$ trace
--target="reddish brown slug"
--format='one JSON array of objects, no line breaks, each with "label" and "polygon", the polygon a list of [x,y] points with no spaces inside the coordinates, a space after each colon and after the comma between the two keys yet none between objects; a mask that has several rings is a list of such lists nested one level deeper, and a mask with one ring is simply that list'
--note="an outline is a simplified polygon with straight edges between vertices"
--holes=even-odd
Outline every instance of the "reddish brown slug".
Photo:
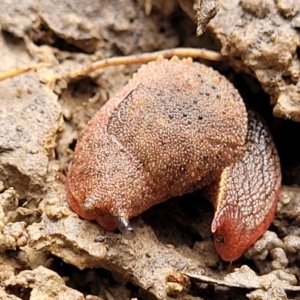
[{"label": "reddish brown slug", "polygon": [[175,58],[170,60],[159,59],[141,67],[125,87],[102,107],[89,122],[77,143],[72,164],[68,173],[66,183],[67,199],[72,209],[82,217],[89,220],[95,220],[105,229],[111,231],[118,227],[126,238],[134,238],[134,231],[128,220],[156,204],[176,196],[206,187],[206,191],[215,207],[215,214],[211,229],[215,237],[216,249],[224,260],[231,261],[236,259],[261,236],[270,224],[274,215],[280,187],[281,175],[278,156],[271,137],[263,122],[251,111],[248,117],[244,103],[238,92],[227,79],[212,69],[188,59],[180,60]]}]

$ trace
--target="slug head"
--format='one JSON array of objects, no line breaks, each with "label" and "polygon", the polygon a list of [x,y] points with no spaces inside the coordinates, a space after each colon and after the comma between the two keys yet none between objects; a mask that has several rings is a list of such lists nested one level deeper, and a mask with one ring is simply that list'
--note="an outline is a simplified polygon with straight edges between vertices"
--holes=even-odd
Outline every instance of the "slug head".
[{"label": "slug head", "polygon": [[220,213],[214,219],[211,226],[211,229],[214,235],[214,242],[216,250],[224,261],[232,261],[236,260],[255,242],[257,238],[253,234],[253,230],[247,228],[247,224],[243,223],[243,218],[239,208],[235,206],[229,205],[222,209]]},{"label": "slug head", "polygon": [[100,215],[96,213],[85,213],[83,208],[80,205],[73,195],[70,190],[68,180],[66,180],[66,189],[68,201],[71,207],[78,215],[87,220],[96,220],[100,226],[110,231],[114,231],[117,227],[119,230],[126,239],[131,240],[135,237],[135,231],[126,217],[114,217],[108,213]]}]

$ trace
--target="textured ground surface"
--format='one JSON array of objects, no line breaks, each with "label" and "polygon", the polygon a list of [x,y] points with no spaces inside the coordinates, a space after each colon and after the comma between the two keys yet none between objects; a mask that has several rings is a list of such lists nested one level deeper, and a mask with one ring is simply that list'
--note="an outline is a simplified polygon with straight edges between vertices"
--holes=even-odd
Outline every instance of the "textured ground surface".
[{"label": "textured ground surface", "polygon": [[[51,64],[50,67],[0,82],[0,299],[165,299],[170,296],[187,299],[296,299],[300,288],[299,256],[300,252],[300,150],[298,145],[300,113],[300,71],[299,48],[300,8],[298,1],[274,0],[261,1],[253,0],[220,1],[220,12],[210,24],[206,33],[199,40],[194,36],[195,26],[187,15],[192,16],[192,2],[179,0],[182,10],[175,0],[163,5],[163,1],[146,1],[120,0],[116,6],[110,0],[68,1],[7,0],[0,3],[1,32],[0,37],[1,71],[42,62]],[[227,58],[226,62],[212,64],[237,85],[246,101],[260,111],[270,125],[281,158],[284,183],[275,219],[269,231],[239,260],[233,263],[231,274],[227,272],[228,265],[221,261],[214,249],[210,229],[213,211],[209,203],[201,199],[198,193],[171,200],[149,210],[133,221],[139,238],[132,241],[124,240],[119,234],[107,233],[101,242],[95,242],[94,237],[105,234],[98,225],[81,219],[70,210],[66,202],[64,187],[58,174],[66,172],[78,136],[86,123],[96,110],[126,83],[138,66],[126,66],[111,67],[74,80],[67,79],[66,74],[101,58],[155,51],[178,46],[205,47],[219,51]],[[150,6],[153,10],[148,16],[144,13]]]}]

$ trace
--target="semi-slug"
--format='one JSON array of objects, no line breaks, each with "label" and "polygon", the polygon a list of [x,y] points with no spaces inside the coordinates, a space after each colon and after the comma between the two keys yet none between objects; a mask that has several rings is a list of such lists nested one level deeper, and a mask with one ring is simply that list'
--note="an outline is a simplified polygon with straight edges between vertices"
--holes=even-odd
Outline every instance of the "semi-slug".
[{"label": "semi-slug", "polygon": [[134,238],[134,232],[129,220],[156,204],[173,197],[199,189],[204,188],[215,208],[215,214],[211,228],[214,234],[216,249],[224,261],[234,261],[263,234],[270,224],[274,215],[281,183],[281,173],[278,155],[271,137],[263,121],[253,112],[247,113],[244,103],[238,92],[227,79],[212,69],[190,59],[182,60],[174,58],[170,60],[159,59],[141,67],[125,87],[102,107],[89,122],[77,143],[72,164],[68,173],[66,183],[67,199],[72,209],[83,218],[97,221],[105,230],[112,231],[118,227],[126,238]]}]

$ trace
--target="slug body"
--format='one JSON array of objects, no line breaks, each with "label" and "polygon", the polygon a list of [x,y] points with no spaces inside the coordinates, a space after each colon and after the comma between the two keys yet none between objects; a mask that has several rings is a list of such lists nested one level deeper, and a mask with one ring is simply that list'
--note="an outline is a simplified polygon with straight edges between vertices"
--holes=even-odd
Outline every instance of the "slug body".
[{"label": "slug body", "polygon": [[226,261],[232,261],[238,258],[265,232],[272,222],[275,213],[281,186],[281,169],[278,155],[270,133],[265,123],[257,114],[250,110],[248,114],[248,130],[246,142],[246,150],[241,159],[225,168],[216,182],[205,188],[205,191],[214,205],[215,209],[215,215],[211,227],[214,237],[215,246],[222,259]]},{"label": "slug body", "polygon": [[[167,60],[159,59],[141,67],[121,92],[107,102],[89,122],[77,143],[72,164],[67,176],[66,187],[68,201],[73,210],[85,219],[95,220],[105,229],[111,231],[117,228],[128,238],[132,238],[134,234],[129,220],[156,204],[177,196],[205,187],[215,208],[215,216],[211,227],[215,237],[216,249],[224,260],[235,260],[252,244],[260,237],[270,224],[274,214],[280,186],[280,168],[276,150],[271,139],[262,122],[255,116],[250,114],[249,123],[244,103],[236,89],[219,73],[203,65],[188,60]],[[247,240],[240,245],[234,244],[242,238]]]}]

